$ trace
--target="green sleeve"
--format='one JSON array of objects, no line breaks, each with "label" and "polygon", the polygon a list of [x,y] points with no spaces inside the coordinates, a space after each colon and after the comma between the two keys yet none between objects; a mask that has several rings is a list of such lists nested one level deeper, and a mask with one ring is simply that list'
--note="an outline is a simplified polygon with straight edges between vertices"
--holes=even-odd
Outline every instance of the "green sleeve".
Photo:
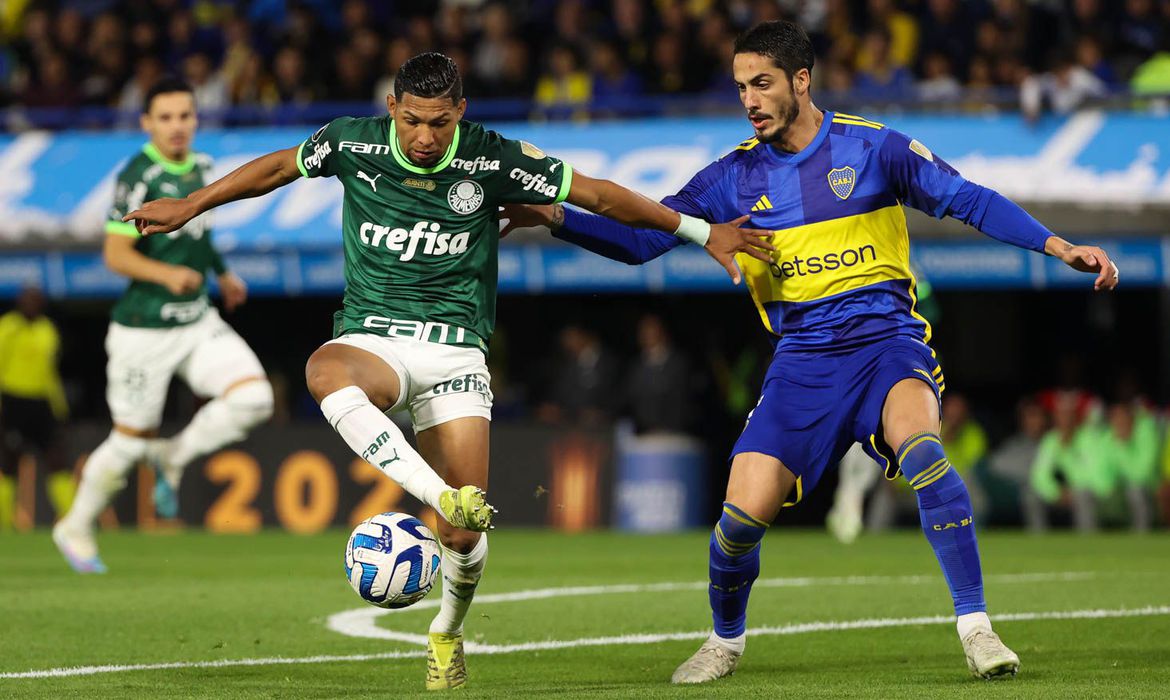
[{"label": "green sleeve", "polygon": [[108,213],[105,228],[106,234],[122,235],[136,238],[140,236],[133,222],[123,222],[122,218],[132,211],[139,208],[147,200],[148,186],[142,179],[142,168],[132,160],[117,176],[115,187],[114,201]]},{"label": "green sleeve", "polygon": [[228,269],[219,251],[209,239],[208,244],[210,251],[209,266],[217,276],[224,274]]},{"label": "green sleeve", "polygon": [[337,175],[335,167],[339,146],[344,129],[354,119],[350,117],[341,117],[322,126],[299,146],[296,156],[297,166],[302,176],[311,178],[333,176]]},{"label": "green sleeve", "polygon": [[527,142],[503,138],[494,132],[489,132],[487,137],[493,151],[498,154],[501,165],[500,170],[494,177],[495,198],[501,203],[544,204],[562,203],[568,196],[572,185],[573,173],[571,166],[560,159],[549,156],[540,149]]}]

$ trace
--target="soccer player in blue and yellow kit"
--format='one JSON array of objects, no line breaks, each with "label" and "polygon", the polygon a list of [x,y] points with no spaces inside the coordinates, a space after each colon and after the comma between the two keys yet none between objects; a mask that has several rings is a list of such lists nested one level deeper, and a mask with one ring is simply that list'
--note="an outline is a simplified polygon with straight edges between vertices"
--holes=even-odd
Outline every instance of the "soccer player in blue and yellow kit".
[{"label": "soccer player in blue and yellow kit", "polygon": [[[781,21],[760,24],[737,38],[733,76],[756,135],[698,173],[679,193],[663,200],[667,206],[709,221],[728,221],[750,212],[753,227],[773,230],[771,263],[740,256],[737,260],[766,329],[776,337],[776,349],[758,403],[733,450],[726,502],[710,540],[709,597],[714,619],[714,634],[672,676],[675,683],[699,683],[732,674],[744,650],[747,595],[759,572],[759,546],[766,529],[783,505],[797,504],[854,442],[860,442],[892,480],[901,474],[917,492],[922,528],[938,559],[953,598],[959,635],[972,673],[987,678],[1016,673],[1020,660],[993,632],[986,610],[971,502],[962,479],[950,465],[940,439],[939,398],[946,381],[930,347],[930,325],[918,314],[903,203],[938,217],[953,216],[999,240],[1060,258],[1075,269],[1097,273],[1095,288],[1113,289],[1119,272],[1101,248],[1069,245],[1001,195],[968,181],[919,142],[869,119],[817,109],[808,92],[814,51],[800,26]],[[657,257],[679,244],[678,238],[625,227],[602,218],[558,206],[507,209],[511,227],[549,223],[558,237],[633,265]]]}]

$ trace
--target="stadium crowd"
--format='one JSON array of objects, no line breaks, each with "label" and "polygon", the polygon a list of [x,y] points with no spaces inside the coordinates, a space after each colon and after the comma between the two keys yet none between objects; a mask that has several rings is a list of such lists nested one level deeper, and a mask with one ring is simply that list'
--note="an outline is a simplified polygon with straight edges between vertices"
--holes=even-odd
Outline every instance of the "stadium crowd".
[{"label": "stadium crowd", "polygon": [[527,99],[536,107],[621,104],[650,95],[733,94],[727,77],[734,33],[755,22],[784,16],[795,19],[808,29],[818,53],[817,86],[865,100],[984,104],[1005,92],[1032,114],[1047,107],[1062,111],[1129,85],[1136,92],[1170,93],[1170,0],[671,0],[426,0],[410,2],[300,0],[8,0],[0,11],[0,106],[72,108],[95,105],[137,111],[145,89],[165,73],[180,74],[193,84],[204,112],[239,106],[303,105],[322,101],[379,104],[392,85],[397,68],[412,54],[426,50],[443,50],[461,65],[470,96]]}]

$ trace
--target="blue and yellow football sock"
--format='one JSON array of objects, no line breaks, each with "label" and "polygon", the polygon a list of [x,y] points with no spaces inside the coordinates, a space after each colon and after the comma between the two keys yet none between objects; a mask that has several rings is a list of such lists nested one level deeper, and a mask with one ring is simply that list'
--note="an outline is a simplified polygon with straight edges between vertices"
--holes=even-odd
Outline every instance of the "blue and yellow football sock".
[{"label": "blue and yellow football sock", "polygon": [[928,540],[936,555],[953,598],[956,616],[986,612],[981,568],[971,503],[965,483],[947,459],[939,435],[923,431],[908,438],[897,452],[898,463],[910,485],[916,491],[920,513],[920,522]]},{"label": "blue and yellow football sock", "polygon": [[712,609],[715,635],[722,640],[736,640],[729,645],[741,653],[746,626],[746,608],[751,587],[760,572],[759,545],[768,525],[729,503],[725,502],[720,520],[715,527],[710,538],[709,589],[709,600]]}]

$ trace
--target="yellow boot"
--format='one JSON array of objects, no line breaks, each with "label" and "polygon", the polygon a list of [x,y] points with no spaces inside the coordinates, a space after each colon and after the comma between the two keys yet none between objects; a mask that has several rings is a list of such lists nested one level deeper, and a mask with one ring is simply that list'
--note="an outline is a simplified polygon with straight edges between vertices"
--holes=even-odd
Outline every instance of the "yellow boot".
[{"label": "yellow boot", "polygon": [[71,473],[64,471],[57,471],[49,474],[46,480],[46,489],[49,500],[53,507],[56,514],[56,519],[60,520],[69,510],[76,494],[77,486]]}]

